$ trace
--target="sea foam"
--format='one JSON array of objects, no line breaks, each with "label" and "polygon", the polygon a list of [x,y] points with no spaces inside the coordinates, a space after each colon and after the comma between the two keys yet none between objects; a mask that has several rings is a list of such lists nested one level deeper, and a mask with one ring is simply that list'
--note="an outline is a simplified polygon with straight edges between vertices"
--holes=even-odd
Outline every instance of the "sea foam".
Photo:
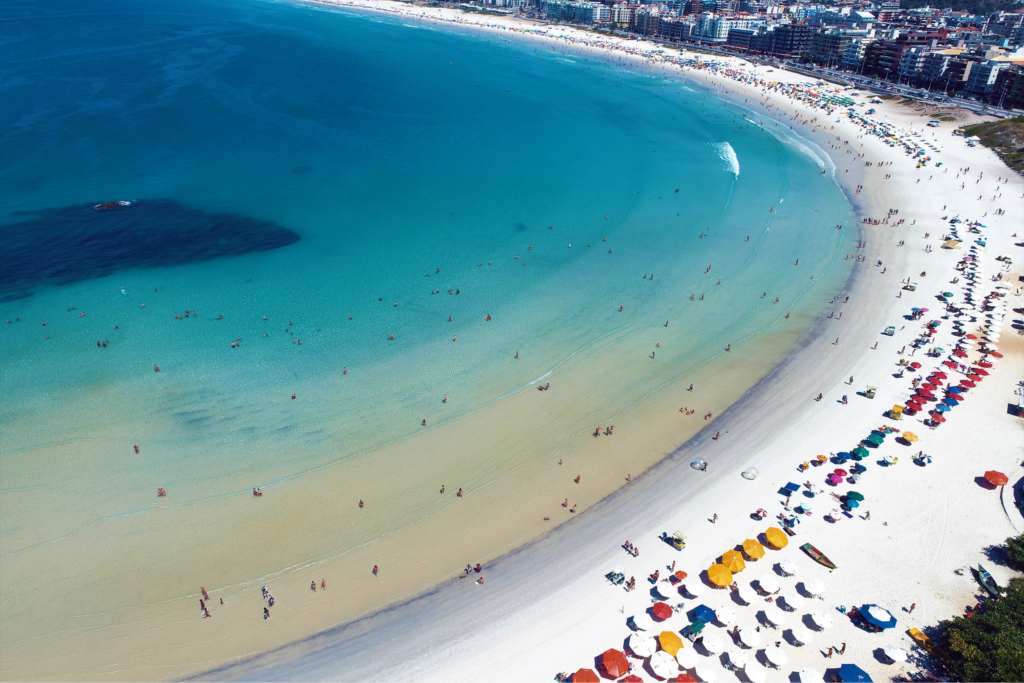
[{"label": "sea foam", "polygon": [[715,149],[719,157],[723,163],[723,169],[731,173],[738,178],[740,171],[740,165],[734,149],[728,142],[720,142],[718,143],[708,143],[711,147]]}]

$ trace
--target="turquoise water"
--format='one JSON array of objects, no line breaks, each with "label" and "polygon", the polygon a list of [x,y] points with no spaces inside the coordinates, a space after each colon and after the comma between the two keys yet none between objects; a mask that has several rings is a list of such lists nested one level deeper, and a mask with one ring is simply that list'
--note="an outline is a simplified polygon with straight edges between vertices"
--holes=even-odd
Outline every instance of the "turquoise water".
[{"label": "turquoise water", "polygon": [[[45,4],[3,1],[4,38],[0,45],[0,253],[0,267],[30,274],[0,294],[0,368],[3,489],[21,513],[3,516],[4,556],[20,554],[98,522],[150,510],[156,485],[175,490],[176,500],[197,503],[276,484],[397,441],[486,408],[542,378],[550,383],[587,356],[622,347],[616,375],[581,399],[580,431],[623,412],[659,388],[764,331],[806,329],[846,280],[852,232],[833,229],[850,218],[847,200],[810,155],[736,118],[742,111],[672,82],[616,71],[596,60],[384,19],[297,5],[237,0],[96,0],[87,5],[59,0]],[[117,200],[139,200],[109,216],[132,217],[131,232],[119,233],[118,252],[88,237],[103,224],[90,206]],[[239,231],[238,254],[220,255],[223,233],[185,231],[212,222]],[[299,239],[275,248],[256,247],[253,226],[295,233]],[[145,457],[123,464],[136,443]]]}]

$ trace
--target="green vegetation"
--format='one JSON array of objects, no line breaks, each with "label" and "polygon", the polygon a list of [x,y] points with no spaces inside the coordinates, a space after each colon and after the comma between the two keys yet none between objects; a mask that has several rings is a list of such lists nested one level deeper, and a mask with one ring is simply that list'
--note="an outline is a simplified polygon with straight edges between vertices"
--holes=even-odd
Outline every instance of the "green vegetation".
[{"label": "green vegetation", "polygon": [[1001,157],[1006,164],[1018,172],[1024,172],[1024,115],[1014,118],[968,126],[961,129],[966,137],[975,136],[979,137],[983,145],[992,149]]},{"label": "green vegetation", "polygon": [[[946,0],[938,6],[951,8],[955,11],[966,10],[972,14],[986,14],[1001,11],[1012,12],[1020,9],[1020,3],[1016,0]],[[900,0],[900,7],[904,9],[912,9],[935,5],[934,0]]]},{"label": "green vegetation", "polygon": [[1006,541],[1005,548],[1009,561],[1014,568],[1020,571],[1024,571],[1024,534],[1018,536],[1009,538]]},{"label": "green vegetation", "polygon": [[1013,681],[1024,681],[1024,579],[1014,579],[998,600],[989,600],[974,616],[957,618],[941,622],[940,627],[944,630],[946,649],[951,656],[948,664],[949,676],[955,680],[971,682],[980,681],[1008,682]]}]

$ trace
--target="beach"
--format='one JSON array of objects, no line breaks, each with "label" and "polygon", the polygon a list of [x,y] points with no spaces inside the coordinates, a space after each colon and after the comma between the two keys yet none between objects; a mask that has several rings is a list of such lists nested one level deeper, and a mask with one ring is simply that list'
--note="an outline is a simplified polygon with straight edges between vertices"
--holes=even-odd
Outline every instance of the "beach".
[{"label": "beach", "polygon": [[[438,428],[393,450],[394,469],[412,457],[424,458],[423,469],[446,484],[470,467],[478,480],[509,488],[479,504],[467,495],[462,508],[408,524],[386,553],[372,547],[283,571],[271,553],[263,579],[278,598],[271,629],[257,616],[231,617],[233,606],[259,602],[259,581],[237,586],[213,583],[212,598],[227,597],[228,609],[213,608],[214,618],[235,619],[212,638],[195,629],[191,594],[149,607],[140,620],[118,624],[117,648],[145,653],[125,668],[110,668],[107,654],[81,654],[84,646],[109,642],[109,633],[97,632],[75,642],[58,663],[14,669],[18,678],[178,678],[209,670],[211,678],[389,680],[470,679],[501,668],[514,680],[594,667],[594,657],[629,636],[626,618],[651,605],[644,576],[674,560],[693,577],[727,549],[775,523],[781,485],[819,474],[795,472],[796,465],[818,454],[846,450],[886,420],[881,412],[909,396],[907,378],[895,379],[898,348],[910,342],[922,324],[903,319],[911,306],[933,305],[974,236],[952,251],[937,248],[948,227],[941,216],[975,219],[986,225],[982,289],[1002,265],[995,256],[1016,256],[1011,235],[1024,191],[1019,177],[996,183],[1007,172],[990,151],[967,147],[944,123],[936,132],[895,103],[877,104],[879,120],[938,134],[943,168],[917,168],[907,156],[843,117],[735,79],[736,68],[750,78],[804,84],[803,77],[716,59],[714,68],[677,68],[630,46],[631,54],[588,43],[594,38],[562,27],[528,40],[607,58],[628,58],[628,68],[684,78],[742,110],[746,119],[793,125],[817,117],[817,123],[793,130],[831,157],[836,177],[856,211],[856,221],[844,231],[858,230],[867,247],[847,250],[862,258],[829,312],[806,335],[801,329],[775,330],[762,354],[746,347],[739,363],[727,352],[717,354],[701,371],[715,386],[693,403],[714,416],[708,427],[699,414],[680,424],[678,395],[667,391],[644,404],[643,419],[629,419],[627,409],[617,411],[613,438],[572,427],[581,419],[565,402],[537,404],[533,385],[504,403],[524,428],[560,413],[550,433],[573,432],[573,438],[551,450],[563,461],[585,450],[589,460],[566,475],[552,456],[545,466],[558,481],[526,495],[489,466],[452,459],[449,447],[456,434],[478,434],[472,448],[487,451],[509,447],[487,411],[461,417],[457,433]],[[934,461],[925,468],[910,463],[911,448],[884,447],[901,460],[893,467],[874,466],[858,486],[873,513],[868,521],[856,515],[833,524],[823,521],[827,495],[819,494],[789,547],[750,564],[736,580],[749,580],[782,557],[800,563],[797,583],[810,575],[827,583],[827,607],[874,602],[894,611],[918,603],[912,618],[923,627],[972,603],[977,586],[953,572],[985,559],[983,549],[1024,527],[995,493],[974,483],[974,478],[992,467],[1018,479],[1020,425],[1005,409],[1021,371],[1021,339],[1007,330],[1000,347],[1005,357],[942,428],[933,431],[908,416],[894,426],[914,429]],[[364,496],[371,504],[386,498],[395,482],[377,481],[374,489],[349,490],[339,504],[335,481],[305,481],[289,496],[263,498],[286,529]],[[620,344],[563,378],[571,396],[594,391],[623,348]],[[833,635],[849,644],[845,655],[873,672],[893,670],[867,659],[875,640],[838,619]],[[458,12],[367,2],[348,7],[449,22]],[[800,555],[794,541],[807,539],[823,550],[840,568],[831,574]],[[460,18],[459,29],[498,32],[521,26],[491,17]],[[983,172],[980,193],[1005,193],[997,202],[959,189],[955,171],[968,165],[971,183]],[[627,594],[607,583],[603,575],[620,566],[645,589]],[[790,665],[825,667],[816,649],[790,647]],[[445,535],[457,516],[476,517],[480,523],[457,540]],[[656,538],[677,528],[689,537],[681,555]],[[419,653],[381,667],[400,642],[416,642]],[[480,577],[457,578],[467,557],[484,564]],[[627,539],[643,550],[639,557],[627,556],[619,546]],[[374,480],[373,471],[346,470],[346,478]],[[276,549],[292,542],[282,534],[263,540]],[[758,609],[752,607],[734,607],[745,624]],[[738,474],[753,465],[761,474],[750,483]],[[857,396],[868,383],[878,388],[876,399]],[[705,473],[688,466],[698,456],[710,463]],[[900,289],[905,277],[920,282],[915,293]],[[1000,583],[1009,576],[1004,567],[988,566]],[[571,496],[575,519],[556,502]],[[379,582],[364,569],[377,563],[383,568]],[[760,507],[772,513],[757,523],[749,515]],[[878,336],[889,324],[900,328],[893,337]],[[728,599],[721,594],[704,600],[721,607]],[[636,340],[630,351],[651,345],[653,338]],[[230,516],[230,498],[213,514]],[[328,590],[310,591],[323,574]],[[785,360],[772,354],[797,345]],[[1015,283],[1019,262],[1003,280]],[[1020,305],[1011,289],[1007,311]],[[673,387],[681,391],[688,380],[676,376]],[[672,595],[669,603],[701,604]],[[295,393],[317,392],[314,382]],[[865,217],[889,222],[865,225]]]}]

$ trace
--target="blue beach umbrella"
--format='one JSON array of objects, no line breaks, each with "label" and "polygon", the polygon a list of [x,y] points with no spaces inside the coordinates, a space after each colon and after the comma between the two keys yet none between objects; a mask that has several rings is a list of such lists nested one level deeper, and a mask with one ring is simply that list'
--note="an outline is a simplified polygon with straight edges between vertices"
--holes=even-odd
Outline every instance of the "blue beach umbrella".
[{"label": "blue beach umbrella", "polygon": [[960,405],[958,401],[951,397],[946,397],[948,398],[943,399],[943,403],[948,406],[953,407]]},{"label": "blue beach umbrella", "polygon": [[710,608],[702,604],[693,610],[693,614],[696,619],[705,623],[710,623],[714,621],[716,617],[715,612]]},{"label": "blue beach umbrella", "polygon": [[861,616],[869,623],[881,629],[887,629],[894,628],[897,623],[896,618],[887,610],[876,605],[870,604],[861,607],[860,612]]},{"label": "blue beach umbrella", "polygon": [[936,405],[936,410],[940,412],[946,412],[952,409],[947,405],[941,404],[937,406]]},{"label": "blue beach umbrella", "polygon": [[947,391],[952,394],[961,394],[963,390],[959,387],[952,387]]},{"label": "blue beach umbrella", "polygon": [[858,501],[851,499],[846,500],[846,505],[851,508],[855,508],[859,507],[860,503]]},{"label": "blue beach umbrella", "polygon": [[838,669],[839,680],[843,683],[873,683],[869,675],[861,668],[853,664],[844,664]]}]

